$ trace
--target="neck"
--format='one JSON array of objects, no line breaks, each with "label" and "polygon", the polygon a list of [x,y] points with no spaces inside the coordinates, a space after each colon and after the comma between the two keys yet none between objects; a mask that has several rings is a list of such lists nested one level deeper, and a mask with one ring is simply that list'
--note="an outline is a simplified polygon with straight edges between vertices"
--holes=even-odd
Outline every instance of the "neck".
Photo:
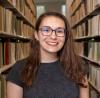
[{"label": "neck", "polygon": [[44,54],[41,53],[41,61],[42,63],[46,63],[53,62],[58,60],[57,54],[55,53],[44,53],[46,54],[42,53]]}]

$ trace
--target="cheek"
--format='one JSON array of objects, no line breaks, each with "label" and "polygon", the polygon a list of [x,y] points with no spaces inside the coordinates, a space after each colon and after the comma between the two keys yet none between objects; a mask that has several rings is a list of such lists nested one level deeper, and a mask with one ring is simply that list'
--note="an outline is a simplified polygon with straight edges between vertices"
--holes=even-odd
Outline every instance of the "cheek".
[{"label": "cheek", "polygon": [[43,37],[40,33],[39,31],[38,34],[38,39],[40,43],[44,38]]},{"label": "cheek", "polygon": [[46,39],[46,37],[41,35],[38,36],[38,37],[40,44],[40,45],[44,43]]},{"label": "cheek", "polygon": [[60,50],[64,45],[65,42],[64,41],[61,43],[60,44],[59,48],[60,46]]},{"label": "cheek", "polygon": [[49,39],[45,36],[41,36],[41,41],[45,42],[45,41]]},{"label": "cheek", "polygon": [[59,41],[62,46],[62,48],[65,42],[65,38]]}]

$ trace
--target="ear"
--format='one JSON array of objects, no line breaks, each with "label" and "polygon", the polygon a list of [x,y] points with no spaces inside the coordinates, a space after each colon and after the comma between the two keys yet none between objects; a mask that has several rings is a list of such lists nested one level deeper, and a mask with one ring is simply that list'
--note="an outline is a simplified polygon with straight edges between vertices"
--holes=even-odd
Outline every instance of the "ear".
[{"label": "ear", "polygon": [[39,40],[37,31],[35,31],[34,34],[36,40]]}]

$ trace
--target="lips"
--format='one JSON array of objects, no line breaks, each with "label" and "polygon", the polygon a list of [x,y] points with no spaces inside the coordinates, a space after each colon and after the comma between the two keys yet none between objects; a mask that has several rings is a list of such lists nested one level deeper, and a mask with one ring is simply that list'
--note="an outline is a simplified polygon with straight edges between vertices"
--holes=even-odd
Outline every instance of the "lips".
[{"label": "lips", "polygon": [[59,43],[56,42],[46,42],[48,45],[55,46]]}]

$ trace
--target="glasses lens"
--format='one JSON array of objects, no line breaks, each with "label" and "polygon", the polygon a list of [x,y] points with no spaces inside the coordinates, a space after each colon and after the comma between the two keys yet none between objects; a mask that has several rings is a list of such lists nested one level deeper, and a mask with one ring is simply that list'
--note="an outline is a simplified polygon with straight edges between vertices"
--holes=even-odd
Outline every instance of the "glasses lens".
[{"label": "glasses lens", "polygon": [[61,37],[65,35],[65,29],[63,28],[58,28],[54,30],[52,29],[52,28],[48,26],[43,26],[45,27],[42,27],[39,29],[44,36],[50,36],[51,35],[53,31],[55,31],[56,35],[60,37],[61,35]]},{"label": "glasses lens", "polygon": [[50,35],[51,31],[52,32],[51,28],[47,27],[43,27],[40,29],[43,35]]},{"label": "glasses lens", "polygon": [[56,29],[56,35],[59,36],[64,36],[65,32],[65,29],[63,28],[60,28]]}]

